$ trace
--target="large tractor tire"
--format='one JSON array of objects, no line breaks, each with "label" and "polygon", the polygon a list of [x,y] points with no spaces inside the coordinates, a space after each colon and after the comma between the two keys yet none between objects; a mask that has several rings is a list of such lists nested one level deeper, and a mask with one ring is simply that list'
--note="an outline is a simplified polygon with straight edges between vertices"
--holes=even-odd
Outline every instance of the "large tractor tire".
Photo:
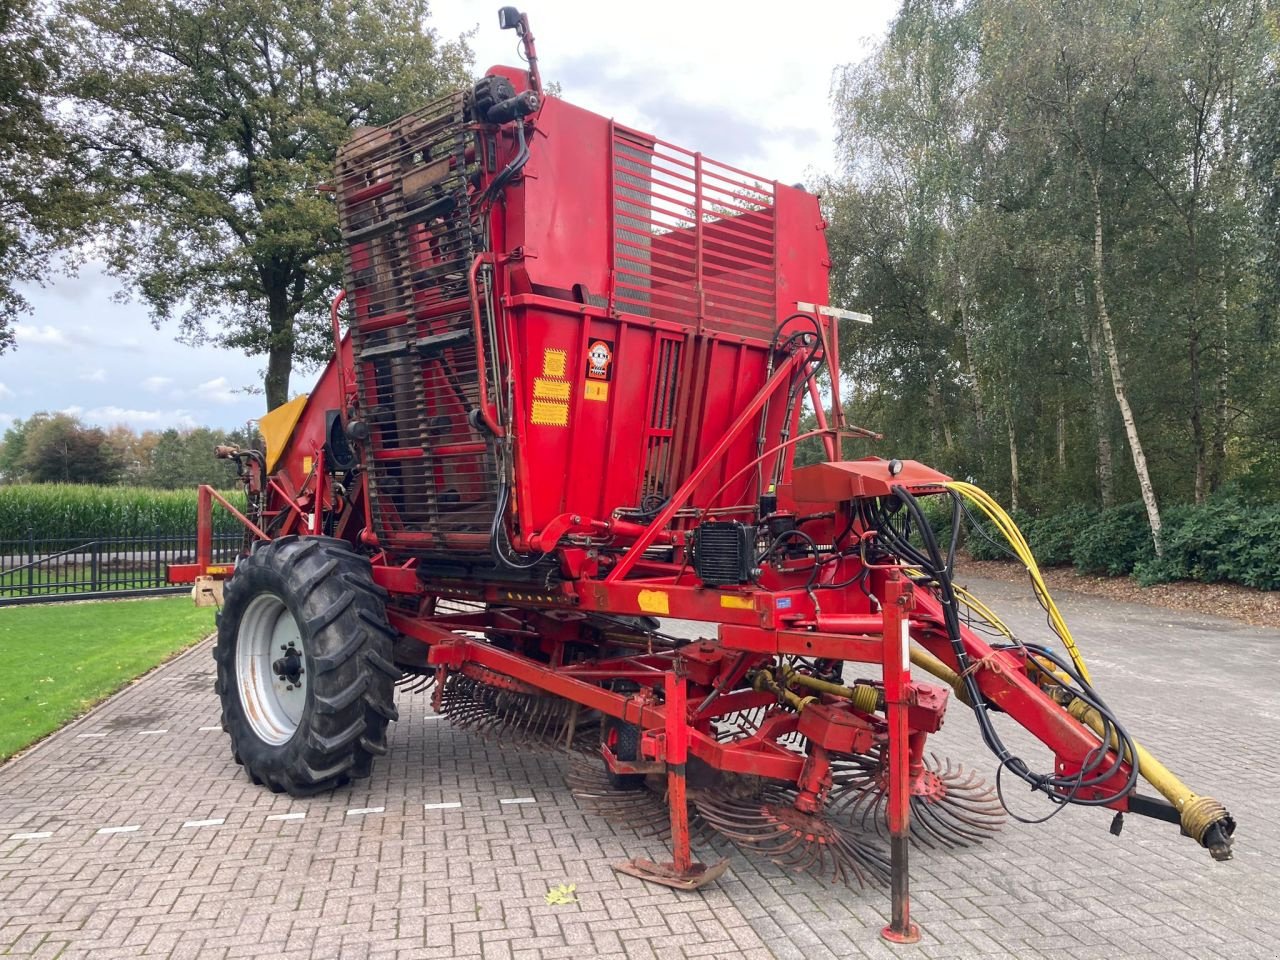
[{"label": "large tractor tire", "polygon": [[226,585],[214,655],[217,665],[216,691],[221,698],[223,727],[230,736],[234,760],[243,765],[253,782],[295,796],[311,795],[369,775],[374,757],[385,753],[387,724],[398,717],[392,692],[399,673],[392,661],[393,632],[385,615],[385,593],[374,583],[368,559],[354,552],[346,542],[329,538],[289,536],[261,544],[239,564]]}]

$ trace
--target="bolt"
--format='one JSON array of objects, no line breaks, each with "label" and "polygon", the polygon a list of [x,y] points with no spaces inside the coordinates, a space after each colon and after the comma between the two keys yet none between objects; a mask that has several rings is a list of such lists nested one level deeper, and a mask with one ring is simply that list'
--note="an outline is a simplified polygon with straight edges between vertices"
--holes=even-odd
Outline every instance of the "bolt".
[{"label": "bolt", "polygon": [[292,684],[286,686],[286,690],[291,692],[294,688]]}]

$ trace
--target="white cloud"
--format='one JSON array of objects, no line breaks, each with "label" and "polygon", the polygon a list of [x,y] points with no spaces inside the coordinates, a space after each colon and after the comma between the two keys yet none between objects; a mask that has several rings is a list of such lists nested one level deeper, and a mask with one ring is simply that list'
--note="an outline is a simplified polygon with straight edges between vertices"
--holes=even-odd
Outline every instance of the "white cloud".
[{"label": "white cloud", "polygon": [[16,418],[13,414],[0,412],[0,426],[7,426],[13,423]]},{"label": "white cloud", "polygon": [[204,402],[223,404],[233,404],[240,398],[226,377],[221,376],[197,385],[191,392],[192,396]]},{"label": "white cloud", "polygon": [[153,393],[158,393],[166,387],[173,383],[172,378],[161,376],[152,376],[143,380],[141,384],[142,388],[147,391]]},{"label": "white cloud", "polygon": [[102,368],[98,368],[93,370],[82,373],[79,377],[81,381],[93,383],[106,383],[106,371]]},{"label": "white cloud", "polygon": [[15,331],[19,344],[55,346],[65,348],[72,346],[71,341],[61,329],[51,325],[44,325],[21,323],[16,326]]},{"label": "white cloud", "polygon": [[103,425],[113,425],[119,423],[127,423],[134,426],[154,426],[192,428],[200,425],[186,410],[150,410],[123,408],[112,404],[87,410],[84,415],[86,421]]},{"label": "white cloud", "polygon": [[0,382],[0,399],[15,397],[14,391],[8,387],[2,382]]}]

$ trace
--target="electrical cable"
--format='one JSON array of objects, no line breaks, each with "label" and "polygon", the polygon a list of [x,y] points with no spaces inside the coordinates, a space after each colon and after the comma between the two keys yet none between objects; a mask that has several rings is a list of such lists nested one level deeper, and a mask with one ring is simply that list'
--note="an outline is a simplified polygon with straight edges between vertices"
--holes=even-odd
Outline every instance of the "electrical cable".
[{"label": "electrical cable", "polygon": [[[1123,798],[1136,786],[1138,775],[1136,744],[1089,683],[1087,675],[1077,663],[1068,664],[1047,649],[1015,643],[994,648],[1031,650],[1061,670],[1061,674],[1043,670],[1045,676],[1098,712],[1103,727],[1099,745],[1085,756],[1078,771],[1070,774],[1036,773],[1007,749],[989,717],[989,705],[975,680],[973,663],[964,645],[959,622],[959,604],[951,575],[935,536],[916,498],[901,485],[891,487],[896,504],[887,503],[884,498],[860,504],[867,530],[875,530],[878,542],[900,558],[920,568],[942,605],[944,627],[984,742],[998,759],[997,792],[1002,804],[1013,818],[1026,821],[1005,805],[1000,775],[1007,769],[1058,805],[1106,806]],[[1132,759],[1124,787],[1095,797],[1081,794],[1104,787],[1123,766],[1126,756]],[[918,530],[924,551],[917,548],[909,539],[912,520]],[[904,506],[906,513],[900,526],[894,523],[893,514]],[[953,509],[953,525],[959,522],[960,512]]]},{"label": "electrical cable", "polygon": [[806,589],[812,588],[821,567],[825,565],[822,559],[820,550],[812,537],[800,530],[794,528],[781,533],[773,539],[763,552],[756,556],[753,566],[757,567],[773,554],[780,543],[789,538],[799,538],[804,540],[813,552],[814,562],[810,568],[809,577],[806,583]]}]

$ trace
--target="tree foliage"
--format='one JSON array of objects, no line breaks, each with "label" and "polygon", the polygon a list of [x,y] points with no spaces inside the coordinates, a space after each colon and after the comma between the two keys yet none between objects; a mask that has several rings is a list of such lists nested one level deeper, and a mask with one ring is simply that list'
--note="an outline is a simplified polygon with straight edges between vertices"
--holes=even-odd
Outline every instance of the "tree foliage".
[{"label": "tree foliage", "polygon": [[1207,1],[907,0],[886,38],[867,59],[840,71],[834,97],[844,170],[824,187],[831,229],[834,300],[873,314],[876,325],[843,334],[845,369],[855,384],[853,418],[894,438],[893,452],[927,457],[949,471],[1003,491],[1016,505],[1048,513],[1073,504],[1104,507],[1142,497],[1144,472],[1151,482],[1146,521],[1154,529],[1160,504],[1205,500],[1228,484],[1274,495],[1280,472],[1275,394],[1280,357],[1269,320],[1276,241],[1277,67],[1274,15],[1261,0]]},{"label": "tree foliage", "polygon": [[334,205],[321,189],[331,175],[337,149],[357,126],[388,122],[465,78],[470,54],[461,43],[444,44],[428,26],[426,0],[311,0],[286,5],[238,0],[214,4],[196,0],[124,0],[106,5],[92,0],[67,0],[59,26],[68,50],[63,92],[74,107],[68,133],[92,166],[99,215],[113,268],[128,279],[159,321],[177,317],[186,336],[266,357],[267,408],[287,401],[293,363],[325,360],[332,349],[325,322],[328,301],[340,284],[340,254]]},{"label": "tree foliage", "polygon": [[52,254],[78,237],[75,232],[83,209],[74,165],[65,140],[50,115],[48,100],[55,86],[61,63],[57,42],[49,35],[38,5],[32,0],[0,0],[0,354],[14,342],[13,320],[28,305],[16,287],[21,282],[38,282],[47,274]]},{"label": "tree foliage", "polygon": [[25,483],[123,484],[160,489],[190,489],[206,483],[223,489],[235,476],[228,463],[214,458],[214,447],[225,444],[248,447],[258,442],[258,433],[252,427],[230,431],[205,427],[138,432],[121,424],[107,430],[87,426],[71,414],[41,412],[13,423],[0,440],[0,483]]},{"label": "tree foliage", "polygon": [[116,482],[121,476],[123,465],[116,451],[107,441],[107,435],[102,429],[85,427],[76,417],[62,413],[38,413],[25,420],[18,420],[6,431],[0,451],[0,470],[9,483],[23,480],[38,483],[109,484]]}]

